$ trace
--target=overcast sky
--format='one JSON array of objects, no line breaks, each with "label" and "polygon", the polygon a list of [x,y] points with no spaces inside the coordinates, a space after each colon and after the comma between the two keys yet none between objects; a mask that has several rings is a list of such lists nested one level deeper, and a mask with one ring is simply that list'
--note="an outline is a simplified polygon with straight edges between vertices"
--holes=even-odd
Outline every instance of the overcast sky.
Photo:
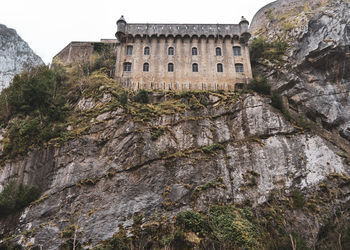
[{"label": "overcast sky", "polygon": [[200,0],[176,0],[172,1],[160,0],[47,0],[1,0],[0,15],[0,23],[17,30],[17,32],[42,59],[47,63],[51,62],[52,57],[55,55],[71,41],[98,41],[102,38],[113,38],[116,31],[116,22],[122,14],[128,23],[238,23],[243,15],[250,21],[259,9],[273,0]]}]

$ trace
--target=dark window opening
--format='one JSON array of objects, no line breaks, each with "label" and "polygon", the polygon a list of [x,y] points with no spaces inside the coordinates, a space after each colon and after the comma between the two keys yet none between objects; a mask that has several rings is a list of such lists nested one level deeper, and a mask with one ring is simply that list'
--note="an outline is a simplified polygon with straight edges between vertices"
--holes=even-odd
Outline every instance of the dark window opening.
[{"label": "dark window opening", "polygon": [[168,66],[168,72],[174,72],[174,64],[173,63],[169,63]]},{"label": "dark window opening", "polygon": [[150,55],[150,48],[149,47],[145,47],[144,50],[144,55]]},{"label": "dark window opening", "polygon": [[144,63],[143,66],[143,70],[144,72],[148,72],[149,70],[149,63]]},{"label": "dark window opening", "polygon": [[133,53],[133,46],[127,46],[126,54],[128,55],[132,55]]},{"label": "dark window opening", "polygon": [[192,71],[194,72],[198,72],[198,64],[197,63],[193,63],[192,66]]},{"label": "dark window opening", "polygon": [[241,56],[241,47],[235,46],[237,47],[233,47],[234,56]]},{"label": "dark window opening", "polygon": [[222,55],[221,48],[217,47],[216,50],[216,56],[221,56]]},{"label": "dark window opening", "polygon": [[193,47],[192,50],[192,55],[198,55],[198,51],[196,47]]},{"label": "dark window opening", "polygon": [[218,63],[217,66],[217,72],[223,72],[223,65],[220,63]]},{"label": "dark window opening", "polygon": [[169,47],[168,50],[168,55],[174,55],[174,48],[173,47]]},{"label": "dark window opening", "polygon": [[127,72],[131,71],[131,66],[132,64],[128,62],[125,62],[123,65],[123,70]]},{"label": "dark window opening", "polygon": [[236,72],[241,72],[239,73],[244,72],[244,69],[243,64],[235,64],[235,68]]}]

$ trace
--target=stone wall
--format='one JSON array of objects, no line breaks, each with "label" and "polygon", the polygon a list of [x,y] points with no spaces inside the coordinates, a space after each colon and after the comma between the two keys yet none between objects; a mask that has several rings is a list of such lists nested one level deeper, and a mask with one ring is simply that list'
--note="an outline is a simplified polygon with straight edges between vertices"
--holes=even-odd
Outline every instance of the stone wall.
[{"label": "stone wall", "polygon": [[[135,89],[145,88],[148,89],[178,89],[182,90],[187,89],[228,89],[235,90],[235,83],[247,83],[252,77],[248,47],[237,39],[230,39],[210,37],[175,38],[169,37],[151,37],[147,39],[140,37],[135,37],[118,46],[117,53],[116,74],[116,78],[125,87]],[[236,73],[235,68],[236,63],[243,64],[244,69],[244,73]],[[242,55],[240,56],[234,56],[233,51],[233,46],[240,46]],[[126,62],[130,62],[132,67],[130,72],[125,72],[122,65]],[[126,50],[127,46],[133,46],[133,55],[126,55]],[[149,72],[143,72],[143,63],[149,63]],[[174,72],[168,72],[168,63],[174,63]],[[192,63],[198,63],[198,72],[192,72]],[[217,63],[223,64],[223,72],[217,72]],[[168,55],[168,47],[173,47],[175,51],[174,55]],[[144,47],[150,47],[150,55],[144,55]],[[221,48],[222,56],[216,56],[216,47]],[[196,47],[198,51],[198,55],[192,55],[192,47]]]}]

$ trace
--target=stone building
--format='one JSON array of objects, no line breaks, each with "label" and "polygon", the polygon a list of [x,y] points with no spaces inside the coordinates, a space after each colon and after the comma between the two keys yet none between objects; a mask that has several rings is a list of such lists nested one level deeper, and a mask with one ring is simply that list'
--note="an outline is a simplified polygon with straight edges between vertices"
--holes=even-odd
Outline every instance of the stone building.
[{"label": "stone building", "polygon": [[[116,79],[124,87],[132,89],[163,89],[180,90],[209,89],[213,90],[222,89],[236,90],[247,84],[252,77],[248,45],[251,35],[248,28],[250,23],[244,18],[237,24],[161,24],[127,23],[123,16],[117,21],[116,40],[101,40],[101,42],[115,43],[116,62],[114,75]],[[73,42],[56,56],[65,64],[86,61],[91,57],[94,43]]]}]

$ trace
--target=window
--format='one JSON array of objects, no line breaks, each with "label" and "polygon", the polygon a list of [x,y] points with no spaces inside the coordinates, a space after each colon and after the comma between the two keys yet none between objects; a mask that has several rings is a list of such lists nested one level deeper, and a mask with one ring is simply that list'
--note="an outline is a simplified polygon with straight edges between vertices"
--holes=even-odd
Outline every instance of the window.
[{"label": "window", "polygon": [[216,56],[221,56],[222,55],[221,51],[221,48],[217,47],[216,50]]},{"label": "window", "polygon": [[132,55],[133,53],[133,46],[127,46],[126,54],[128,55]]},{"label": "window", "polygon": [[174,72],[174,64],[173,63],[169,63],[168,66],[168,72]]},{"label": "window", "polygon": [[174,48],[173,47],[169,47],[168,50],[168,55],[174,55]]},{"label": "window", "polygon": [[217,66],[217,72],[223,72],[223,65],[220,63],[218,63]]},{"label": "window", "polygon": [[144,50],[144,55],[149,55],[150,53],[150,48],[149,47],[145,47]]},{"label": "window", "polygon": [[131,71],[131,65],[133,65],[129,62],[125,62],[123,65],[123,70],[127,72]]},{"label": "window", "polygon": [[241,47],[237,46],[236,46],[232,48],[234,49],[233,50],[234,56],[241,56]]},{"label": "window", "polygon": [[198,72],[198,64],[197,63],[193,63],[192,66],[192,72]]},{"label": "window", "polygon": [[149,70],[149,63],[144,63],[143,66],[143,70],[144,72],[148,72]]},{"label": "window", "polygon": [[236,72],[244,72],[243,64],[235,64],[235,68]]},{"label": "window", "polygon": [[197,55],[198,53],[198,51],[196,47],[193,47],[192,50],[192,55]]}]

